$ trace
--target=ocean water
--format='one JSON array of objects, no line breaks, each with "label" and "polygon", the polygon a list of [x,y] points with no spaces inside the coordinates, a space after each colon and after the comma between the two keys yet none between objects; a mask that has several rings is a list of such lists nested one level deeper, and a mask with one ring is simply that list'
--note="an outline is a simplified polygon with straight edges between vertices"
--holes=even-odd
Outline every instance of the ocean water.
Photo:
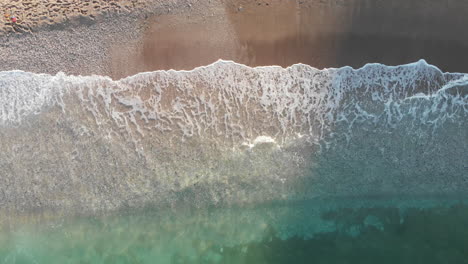
[{"label": "ocean water", "polygon": [[203,209],[183,208],[160,210],[129,211],[98,216],[84,216],[71,218],[35,216],[9,230],[1,231],[0,254],[2,263],[291,263],[468,263],[468,232],[466,226],[468,222],[468,208],[465,200],[440,198],[430,200],[414,199],[409,201],[403,199],[357,200],[339,201],[335,200],[307,201],[293,203],[231,208],[221,208]]},{"label": "ocean water", "polygon": [[319,70],[301,63],[287,68],[273,66],[252,68],[229,61],[221,61],[189,71],[162,71],[142,73],[118,81],[102,76],[69,76],[59,72],[56,76],[18,71],[0,72],[0,261],[7,263],[374,263],[466,263],[468,259],[466,192],[468,188],[468,74],[444,72],[422,61],[397,67],[371,63],[357,70],[348,67]]}]

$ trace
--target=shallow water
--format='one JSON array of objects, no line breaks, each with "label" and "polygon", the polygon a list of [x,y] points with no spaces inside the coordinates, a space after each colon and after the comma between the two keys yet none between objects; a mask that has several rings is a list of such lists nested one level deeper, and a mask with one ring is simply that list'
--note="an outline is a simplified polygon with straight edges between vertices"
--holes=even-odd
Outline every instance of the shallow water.
[{"label": "shallow water", "polygon": [[468,74],[444,72],[422,60],[416,63],[392,67],[379,64],[369,64],[360,69],[344,68],[319,70],[300,63],[289,68],[273,67],[252,68],[225,60],[190,71],[163,71],[140,74],[117,81],[101,76],[44,75],[17,71],[0,72],[0,210],[0,262],[7,263],[364,263],[460,263],[467,260],[467,208],[464,195],[468,189],[466,158],[468,147]]},{"label": "shallow water", "polygon": [[97,217],[51,218],[45,221],[34,221],[32,215],[27,224],[3,229],[0,239],[0,263],[468,263],[468,205],[465,200],[457,199],[382,199],[315,200],[291,204],[274,204],[252,207],[200,209],[187,208],[134,211]]},{"label": "shallow water", "polygon": [[117,81],[103,76],[68,76],[60,73],[54,76],[16,71],[0,73],[0,177],[5,184],[0,185],[0,208],[24,210],[66,210],[79,213],[144,207],[148,205],[171,206],[188,203],[196,207],[245,204],[260,204],[272,201],[298,201],[321,197],[393,195],[433,195],[463,193],[468,189],[466,174],[466,156],[468,137],[468,74],[445,73],[422,60],[416,63],[398,66],[369,64],[360,69],[344,68],[319,70],[301,63],[285,69],[276,66],[253,68],[227,61],[222,61],[190,71],[163,71],[143,73]]}]

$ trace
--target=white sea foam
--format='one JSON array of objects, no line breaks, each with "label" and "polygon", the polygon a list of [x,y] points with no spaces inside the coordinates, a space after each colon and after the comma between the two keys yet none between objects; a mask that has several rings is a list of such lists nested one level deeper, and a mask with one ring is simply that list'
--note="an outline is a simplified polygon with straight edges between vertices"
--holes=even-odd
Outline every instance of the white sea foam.
[{"label": "white sea foam", "polygon": [[[221,61],[189,71],[161,71],[142,73],[116,81],[100,76],[69,76],[61,73],[54,76],[16,71],[0,73],[0,178],[9,183],[0,188],[0,203],[3,196],[27,205],[47,204],[52,207],[82,206],[88,208],[117,208],[121,205],[164,202],[180,199],[218,203],[219,201],[238,202],[264,201],[270,199],[298,199],[327,195],[364,195],[380,193],[452,191],[464,188],[462,152],[466,152],[466,125],[468,110],[468,75],[459,73],[445,73],[421,60],[416,63],[399,66],[369,64],[359,69],[348,67],[318,70],[302,63],[285,68],[276,66],[252,68],[229,61]],[[25,194],[25,184],[36,186],[31,179],[43,182],[43,186],[31,188]],[[179,192],[191,198],[170,198]],[[455,156],[448,160],[443,158],[444,152]],[[431,159],[431,165],[423,162]]]},{"label": "white sea foam", "polygon": [[[98,125],[109,124],[110,120],[133,136],[144,136],[147,130],[171,131],[185,138],[209,134],[251,141],[268,131],[268,136],[278,138],[280,142],[298,133],[308,135],[315,140],[322,139],[325,132],[337,123],[348,123],[350,128],[357,122],[385,118],[390,125],[402,119],[401,107],[405,101],[415,99],[445,98],[449,88],[468,84],[468,76],[461,74],[444,74],[437,68],[422,61],[402,66],[386,66],[379,64],[368,64],[357,70],[348,67],[319,70],[303,64],[294,65],[285,69],[275,66],[252,68],[229,61],[221,61],[189,71],[161,71],[142,73],[116,81],[100,76],[80,77],[70,76],[60,73],[54,76],[16,71],[0,73],[0,120],[2,125],[19,124],[28,116],[39,113],[45,108],[58,105],[65,109],[64,96],[74,94],[80,99],[83,107],[93,115]],[[466,96],[458,94],[452,98],[452,107],[466,105]],[[383,111],[369,108],[383,107]],[[428,114],[422,114],[420,118],[428,118]],[[439,107],[434,102],[431,107]]]},{"label": "white sea foam", "polygon": [[270,143],[274,143],[272,144],[276,143],[274,139],[268,136],[260,136],[256,138],[255,137],[254,144],[255,145],[257,144],[268,143],[266,144]]}]

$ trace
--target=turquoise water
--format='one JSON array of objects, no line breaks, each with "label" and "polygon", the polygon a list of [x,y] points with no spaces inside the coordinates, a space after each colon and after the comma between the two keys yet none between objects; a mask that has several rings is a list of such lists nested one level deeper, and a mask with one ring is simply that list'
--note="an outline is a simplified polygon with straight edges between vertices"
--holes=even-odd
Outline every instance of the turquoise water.
[{"label": "turquoise water", "polygon": [[135,211],[97,217],[82,217],[66,218],[46,216],[30,216],[24,225],[11,223],[10,227],[3,230],[0,239],[0,263],[7,263],[468,263],[468,207],[464,201],[452,199],[423,200],[419,199],[393,200],[365,200],[351,199],[347,201],[320,200],[289,204],[280,204],[249,207],[206,209],[175,209]]},{"label": "turquoise water", "polygon": [[398,66],[369,64],[357,70],[349,67],[320,70],[300,63],[284,69],[276,66],[252,68],[229,61],[221,61],[189,71],[162,71],[143,73],[116,81],[104,76],[70,76],[60,73],[54,76],[16,71],[0,73],[0,263],[425,263],[467,263],[468,212],[465,200],[453,196],[468,191],[466,154],[468,149],[468,74],[443,72],[422,60],[416,63]]}]

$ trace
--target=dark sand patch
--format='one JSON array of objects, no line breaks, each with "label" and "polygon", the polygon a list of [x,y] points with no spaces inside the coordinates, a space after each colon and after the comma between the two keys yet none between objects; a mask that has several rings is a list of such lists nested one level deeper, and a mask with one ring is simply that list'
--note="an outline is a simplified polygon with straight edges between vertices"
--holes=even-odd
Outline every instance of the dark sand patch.
[{"label": "dark sand patch", "polygon": [[346,1],[292,1],[267,0],[263,1],[226,1],[223,8],[218,6],[210,10],[201,11],[202,15],[156,17],[145,34],[143,47],[139,54],[126,55],[126,61],[139,66],[123,75],[132,74],[142,70],[146,71],[164,69],[191,69],[197,66],[208,64],[220,58],[234,61],[252,66],[271,65],[280,65],[285,67],[299,62],[308,64],[318,68],[349,66],[360,67],[369,62],[378,62],[391,65],[408,63],[423,59],[447,71],[455,71],[468,72],[468,40],[462,26],[467,24],[468,4],[455,0],[446,2],[436,1],[366,1],[362,0]]}]

